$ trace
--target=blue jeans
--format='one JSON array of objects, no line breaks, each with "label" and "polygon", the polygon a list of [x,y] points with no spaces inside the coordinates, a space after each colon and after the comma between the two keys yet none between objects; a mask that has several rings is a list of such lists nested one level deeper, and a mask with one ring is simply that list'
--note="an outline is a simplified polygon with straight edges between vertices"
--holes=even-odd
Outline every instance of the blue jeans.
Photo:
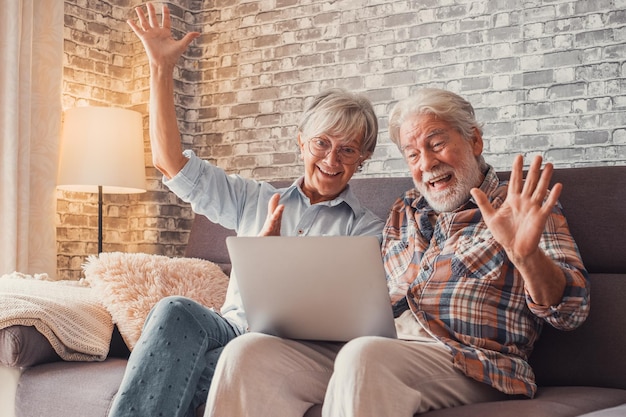
[{"label": "blue jeans", "polygon": [[214,373],[217,361],[223,347],[237,335],[227,321],[215,312],[185,297],[173,296],[160,300],[153,308],[147,318],[141,335],[129,358],[127,367],[120,387],[108,417],[138,416],[155,417],[161,416],[172,417],[194,417],[196,408],[206,402],[209,387]]}]

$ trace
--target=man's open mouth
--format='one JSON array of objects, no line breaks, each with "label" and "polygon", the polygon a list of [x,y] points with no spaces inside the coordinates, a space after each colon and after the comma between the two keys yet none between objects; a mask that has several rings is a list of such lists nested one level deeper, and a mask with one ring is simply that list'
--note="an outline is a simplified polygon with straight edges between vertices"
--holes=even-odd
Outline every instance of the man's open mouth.
[{"label": "man's open mouth", "polygon": [[428,181],[429,186],[433,188],[437,188],[445,186],[452,178],[452,174],[443,174],[429,180]]}]

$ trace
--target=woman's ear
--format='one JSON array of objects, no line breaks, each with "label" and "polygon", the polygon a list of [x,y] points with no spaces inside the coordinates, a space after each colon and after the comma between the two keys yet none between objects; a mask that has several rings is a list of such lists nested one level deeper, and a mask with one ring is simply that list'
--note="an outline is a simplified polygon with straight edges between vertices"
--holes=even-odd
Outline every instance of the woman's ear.
[{"label": "woman's ear", "polygon": [[302,132],[298,132],[297,139],[300,152],[300,156],[299,154],[300,159],[304,159],[303,153],[304,155],[304,142],[302,138]]},{"label": "woman's ear", "polygon": [[366,161],[372,157],[373,153],[374,152],[368,151],[367,151],[362,155],[362,159],[361,163],[365,162]]},{"label": "woman's ear", "polygon": [[363,164],[369,159],[370,159],[373,153],[374,152],[366,151],[362,156],[360,162],[359,162],[357,167],[356,172],[361,172],[363,167]]}]

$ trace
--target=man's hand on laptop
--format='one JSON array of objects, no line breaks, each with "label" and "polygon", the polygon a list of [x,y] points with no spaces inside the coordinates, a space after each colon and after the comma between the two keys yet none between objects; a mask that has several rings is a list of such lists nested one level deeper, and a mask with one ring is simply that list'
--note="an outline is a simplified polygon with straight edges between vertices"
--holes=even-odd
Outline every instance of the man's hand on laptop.
[{"label": "man's hand on laptop", "polygon": [[269,201],[268,206],[268,214],[265,221],[263,228],[259,234],[259,236],[280,236],[280,230],[281,226],[282,214],[284,210],[284,205],[279,204],[280,195],[275,193]]}]

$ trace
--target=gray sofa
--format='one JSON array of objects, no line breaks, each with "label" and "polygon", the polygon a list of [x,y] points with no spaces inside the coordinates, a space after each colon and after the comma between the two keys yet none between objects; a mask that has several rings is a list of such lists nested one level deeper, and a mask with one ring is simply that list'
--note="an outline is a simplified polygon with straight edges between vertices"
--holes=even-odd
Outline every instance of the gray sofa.
[{"label": "gray sofa", "polygon": [[[585,415],[597,417],[626,416],[626,360],[623,356],[626,348],[626,166],[557,169],[553,179],[564,184],[561,202],[591,278],[591,312],[587,321],[576,331],[562,332],[546,327],[530,359],[536,373],[539,389],[535,398],[486,403],[429,412],[423,416],[432,417],[504,416],[513,417],[567,417]],[[128,351],[116,331],[113,336],[109,356],[103,363],[61,362],[42,336],[33,328],[16,326],[0,331],[0,363],[6,366],[21,367],[15,399],[15,417],[105,417],[125,368]],[[185,256],[207,259],[220,264],[227,273],[231,268],[223,239],[231,232],[213,224],[201,216],[196,216]],[[384,219],[392,202],[412,184],[410,178],[354,178],[351,183],[362,202]],[[320,407],[313,407],[306,416],[319,416]]]}]

